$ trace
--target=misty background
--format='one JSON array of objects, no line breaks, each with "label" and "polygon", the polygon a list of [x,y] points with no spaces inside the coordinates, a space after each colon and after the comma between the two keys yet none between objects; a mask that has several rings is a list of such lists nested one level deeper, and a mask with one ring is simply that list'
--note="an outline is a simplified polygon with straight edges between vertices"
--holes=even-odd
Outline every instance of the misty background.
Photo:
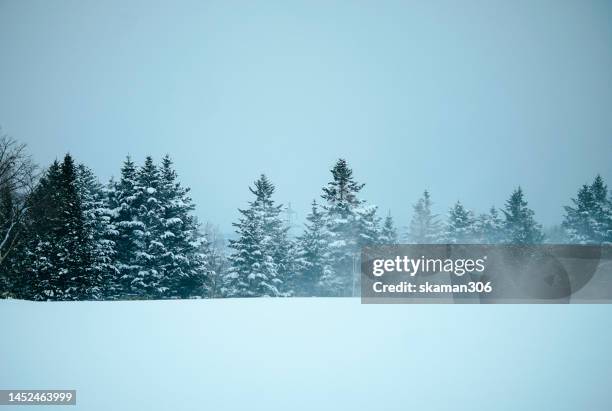
[{"label": "misty background", "polygon": [[199,218],[218,224],[226,234],[251,196],[247,188],[264,171],[277,186],[276,200],[291,204],[301,225],[313,198],[319,198],[322,186],[330,180],[329,170],[338,157],[347,158],[357,180],[367,184],[362,197],[379,206],[381,216],[390,209],[400,228],[408,224],[413,204],[427,187],[431,191],[436,212],[444,215],[456,200],[477,211],[503,205],[514,187],[521,184],[538,221],[546,225],[561,223],[563,207],[581,184],[590,182],[596,173],[612,180],[612,3],[607,1],[474,1],[402,2],[258,1],[180,2],[0,1],[0,123],[4,132],[27,144],[36,161],[45,166],[68,151],[92,168],[104,180],[117,175],[126,153],[140,164],[148,153],[158,160],[167,152],[174,158],[182,183],[191,187]]}]

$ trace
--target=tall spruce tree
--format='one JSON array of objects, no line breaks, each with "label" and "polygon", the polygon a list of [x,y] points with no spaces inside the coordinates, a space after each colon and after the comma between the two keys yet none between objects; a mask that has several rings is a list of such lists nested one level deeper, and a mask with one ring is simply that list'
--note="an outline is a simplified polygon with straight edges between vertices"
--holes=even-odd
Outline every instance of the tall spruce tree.
[{"label": "tall spruce tree", "polygon": [[327,228],[324,214],[314,199],[311,206],[311,212],[306,216],[307,221],[303,234],[298,237],[298,258],[299,276],[296,276],[294,287],[297,296],[307,296],[326,295],[326,290],[321,285],[321,280],[332,275],[330,248],[330,236]]},{"label": "tall spruce tree", "polygon": [[441,225],[438,219],[438,216],[431,211],[432,203],[429,192],[425,190],[422,196],[413,207],[413,213],[406,238],[407,241],[414,244],[431,244],[440,243],[442,239],[442,234]]},{"label": "tall spruce tree", "polygon": [[200,252],[207,249],[204,244],[207,240],[200,234],[197,221],[193,215],[195,207],[189,195],[189,189],[182,186],[179,182],[170,157],[166,155],[163,159],[160,174],[159,194],[158,198],[162,207],[162,213],[159,221],[161,225],[160,230],[155,230],[161,234],[159,240],[162,245],[163,252],[160,257],[158,269],[164,273],[160,285],[161,297],[184,298],[202,296],[208,293],[207,286],[207,277],[210,273],[205,253]]},{"label": "tall spruce tree", "polygon": [[354,295],[357,291],[357,283],[359,279],[357,273],[357,267],[359,266],[360,250],[363,246],[375,244],[380,236],[379,222],[376,216],[376,207],[368,204],[359,198],[359,193],[366,184],[358,183],[353,177],[353,172],[344,159],[339,159],[331,170],[333,179],[323,189],[324,210],[326,215],[327,228],[330,235],[330,253],[332,264],[332,270],[321,279],[322,287],[327,290],[326,295],[343,296]]},{"label": "tall spruce tree", "polygon": [[59,251],[57,246],[59,239],[56,235],[58,228],[61,224],[60,178],[60,164],[56,159],[42,175],[32,194],[27,201],[30,210],[27,216],[26,240],[20,250],[22,257],[16,268],[22,272],[22,281],[16,292],[17,296],[24,299],[41,300],[53,299],[58,300],[63,298],[63,288],[60,288],[58,276],[59,270],[57,258]]},{"label": "tall spruce tree", "polygon": [[520,186],[512,194],[507,201],[503,212],[505,217],[504,228],[507,243],[516,244],[534,244],[541,243],[544,239],[541,227],[534,219],[534,212],[528,207],[528,203],[524,198],[524,194]]},{"label": "tall spruce tree", "polygon": [[264,239],[277,271],[279,278],[283,281],[280,290],[283,295],[289,295],[293,292],[290,288],[291,281],[290,276],[294,275],[294,267],[295,251],[293,242],[289,240],[288,235],[289,227],[283,214],[284,210],[283,205],[275,205],[272,195],[275,191],[275,187],[265,175],[261,175],[260,179],[255,184],[255,189],[249,189],[256,197],[254,204],[255,213],[260,216],[263,226]]},{"label": "tall spruce tree", "polygon": [[112,213],[109,207],[107,194],[95,176],[91,169],[81,164],[77,168],[77,178],[76,183],[81,202],[84,223],[85,241],[81,251],[84,256],[84,274],[88,280],[87,287],[83,294],[84,298],[91,299],[112,299],[117,295],[119,285],[117,281],[118,271],[114,264],[115,250],[115,243],[113,239],[117,233],[111,222]]},{"label": "tall spruce tree", "polygon": [[285,295],[292,290],[287,290],[286,284],[290,284],[286,270],[289,257],[287,253],[291,248],[287,235],[287,227],[281,215],[283,205],[276,205],[272,197],[275,187],[265,175],[261,175],[259,179],[255,181],[254,188],[248,188],[255,197],[247,209],[239,209],[241,216],[238,222],[233,224],[236,228],[237,240],[230,240],[229,247],[234,250],[230,258],[231,264],[224,281],[225,295],[230,296],[244,297],[267,296],[278,296]]},{"label": "tall spruce tree", "polygon": [[76,166],[72,157],[67,153],[62,163],[54,162],[43,176],[28,201],[30,209],[28,221],[29,230],[20,268],[26,279],[21,291],[22,297],[37,300],[78,300],[92,298],[89,292],[94,285],[86,270],[91,263],[87,250],[87,233],[81,198],[78,189]]},{"label": "tall spruce tree", "polygon": [[85,250],[86,242],[85,224],[81,198],[78,191],[77,182],[77,172],[76,165],[72,157],[68,153],[64,158],[60,168],[60,213],[61,224],[57,229],[57,234],[59,250],[59,279],[64,291],[64,299],[88,299],[88,290],[92,286],[91,279],[87,274],[85,270],[91,263]]},{"label": "tall spruce tree", "polygon": [[136,192],[138,171],[136,166],[129,156],[123,162],[119,181],[110,181],[108,188],[108,199],[112,214],[111,223],[116,231],[114,239],[116,246],[115,265],[119,272],[119,276],[116,289],[115,298],[124,298],[137,295],[137,289],[133,289],[132,284],[140,270],[140,264],[136,256],[141,246],[139,234],[145,231],[144,223],[140,220],[139,209],[139,203],[142,199]]},{"label": "tall spruce tree", "polygon": [[138,223],[133,232],[136,244],[135,261],[137,269],[133,274],[130,283],[132,293],[141,298],[160,298],[167,291],[161,283],[164,274],[161,268],[162,258],[166,251],[165,247],[161,240],[163,233],[163,207],[160,197],[160,188],[161,184],[159,168],[154,164],[152,157],[148,156],[145,160],[144,165],[137,171],[134,189],[135,193],[136,214]]}]

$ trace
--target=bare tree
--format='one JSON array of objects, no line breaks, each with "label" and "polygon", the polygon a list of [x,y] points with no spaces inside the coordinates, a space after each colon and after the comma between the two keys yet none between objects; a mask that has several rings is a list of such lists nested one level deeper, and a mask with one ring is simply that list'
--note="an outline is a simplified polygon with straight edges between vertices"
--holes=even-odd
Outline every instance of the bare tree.
[{"label": "bare tree", "polygon": [[23,218],[27,212],[26,199],[33,189],[37,176],[37,168],[27,151],[27,146],[6,135],[0,135],[0,190],[2,194],[4,205],[0,219],[0,265],[8,257],[19,240]]}]

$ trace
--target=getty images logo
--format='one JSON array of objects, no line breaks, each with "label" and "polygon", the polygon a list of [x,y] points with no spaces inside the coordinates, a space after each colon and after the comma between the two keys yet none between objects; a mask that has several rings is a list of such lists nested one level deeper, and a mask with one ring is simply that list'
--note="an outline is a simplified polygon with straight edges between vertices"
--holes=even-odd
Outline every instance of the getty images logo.
[{"label": "getty images logo", "polygon": [[477,259],[465,258],[459,258],[455,259],[447,258],[426,258],[424,255],[419,258],[413,258],[406,256],[396,256],[395,258],[385,259],[376,259],[372,260],[372,274],[377,277],[383,276],[386,273],[394,272],[407,274],[413,277],[421,273],[451,273],[457,276],[462,276],[467,273],[482,273],[485,269],[487,255]]}]

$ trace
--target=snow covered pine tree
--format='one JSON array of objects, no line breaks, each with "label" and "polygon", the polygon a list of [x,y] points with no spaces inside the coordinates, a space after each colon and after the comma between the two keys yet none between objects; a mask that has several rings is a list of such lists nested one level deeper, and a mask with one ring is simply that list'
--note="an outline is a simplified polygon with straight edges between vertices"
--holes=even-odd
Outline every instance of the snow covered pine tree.
[{"label": "snow covered pine tree", "polygon": [[112,211],[111,223],[116,231],[115,240],[116,246],[115,265],[119,272],[119,276],[113,298],[132,298],[138,296],[138,289],[132,285],[137,273],[141,270],[137,258],[137,253],[140,246],[137,233],[144,231],[144,223],[139,220],[138,209],[138,198],[136,194],[137,176],[137,167],[128,155],[122,166],[119,182],[110,181],[108,188],[109,205]]},{"label": "snow covered pine tree", "polygon": [[321,279],[321,283],[324,295],[337,296],[349,296],[357,294],[359,277],[357,273],[360,259],[360,251],[363,246],[377,244],[380,237],[380,227],[379,220],[376,214],[377,208],[358,198],[358,194],[365,185],[354,181],[353,172],[344,159],[339,159],[331,170],[333,179],[323,189],[322,197],[325,201],[324,207],[326,224],[330,235],[330,251],[332,270],[326,273]]},{"label": "snow covered pine tree", "polygon": [[202,251],[206,249],[201,247],[206,240],[199,232],[197,221],[193,215],[195,207],[188,194],[190,190],[181,186],[179,182],[170,157],[166,155],[162,161],[159,192],[159,200],[162,207],[162,212],[160,218],[160,241],[164,250],[159,259],[159,269],[164,273],[160,284],[163,291],[163,297],[178,298],[186,298],[205,295],[208,293],[207,286],[207,277],[212,275],[206,256]]},{"label": "snow covered pine tree", "polygon": [[332,275],[330,243],[330,235],[327,228],[324,214],[319,208],[317,202],[313,199],[311,211],[306,217],[307,221],[303,234],[297,238],[298,244],[297,262],[299,275],[295,279],[294,289],[297,296],[311,296],[324,295],[325,290],[322,287],[321,280]]},{"label": "snow covered pine tree", "polygon": [[275,187],[263,173],[259,179],[254,182],[254,188],[248,188],[255,197],[247,209],[239,209],[241,216],[238,222],[233,224],[239,239],[230,240],[229,247],[235,250],[230,257],[231,265],[224,279],[224,295],[231,297],[281,296],[288,294],[291,290],[286,290],[287,277],[289,273],[286,265],[290,259],[288,252],[293,249],[287,236],[288,228],[281,217],[282,205],[275,205],[272,197]]},{"label": "snow covered pine tree", "polygon": [[132,291],[142,298],[161,298],[167,290],[162,287],[163,272],[161,268],[161,257],[165,250],[161,241],[162,231],[162,221],[163,207],[159,197],[160,183],[160,173],[152,158],[147,156],[143,166],[137,170],[134,192],[136,209],[136,220],[142,224],[132,233],[136,236],[137,249],[135,255],[135,261],[138,268],[131,280]]},{"label": "snow covered pine tree", "polygon": [[77,178],[76,182],[79,196],[81,200],[81,206],[84,224],[85,240],[81,250],[84,255],[84,274],[87,278],[87,289],[83,292],[87,299],[110,299],[116,292],[118,271],[114,265],[115,245],[113,238],[116,234],[114,227],[111,223],[111,217],[112,213],[109,207],[107,194],[91,170],[81,163],[77,168]]},{"label": "snow covered pine tree", "polygon": [[570,242],[580,244],[593,244],[608,243],[612,242],[612,202],[608,197],[608,189],[600,175],[598,174],[591,185],[583,185],[579,190],[576,198],[572,199],[573,205],[564,207],[566,212],[562,226],[567,231]]},{"label": "snow covered pine tree", "polygon": [[534,220],[534,211],[529,208],[527,202],[524,198],[524,194],[520,186],[518,187],[507,201],[503,212],[505,216],[504,226],[505,236],[505,242],[512,244],[534,244],[541,243],[544,238],[541,230],[541,226]]},{"label": "snow covered pine tree", "polygon": [[475,232],[475,223],[473,213],[465,208],[458,200],[453,207],[449,210],[448,219],[445,228],[444,238],[446,243],[457,244],[464,244],[473,242],[476,235]]},{"label": "snow covered pine tree", "polygon": [[398,244],[398,235],[396,227],[390,212],[389,212],[384,221],[383,225],[381,229],[380,240],[379,239],[380,244],[387,245],[394,245]]},{"label": "snow covered pine tree", "polygon": [[28,228],[27,237],[22,253],[23,259],[19,266],[25,277],[25,284],[21,293],[22,297],[37,300],[80,300],[104,298],[106,285],[113,273],[113,268],[110,261],[113,254],[113,243],[108,238],[110,229],[108,215],[100,188],[92,174],[84,167],[78,168],[68,153],[61,164],[54,162],[42,177],[32,195],[28,200],[31,210],[28,214]]}]

